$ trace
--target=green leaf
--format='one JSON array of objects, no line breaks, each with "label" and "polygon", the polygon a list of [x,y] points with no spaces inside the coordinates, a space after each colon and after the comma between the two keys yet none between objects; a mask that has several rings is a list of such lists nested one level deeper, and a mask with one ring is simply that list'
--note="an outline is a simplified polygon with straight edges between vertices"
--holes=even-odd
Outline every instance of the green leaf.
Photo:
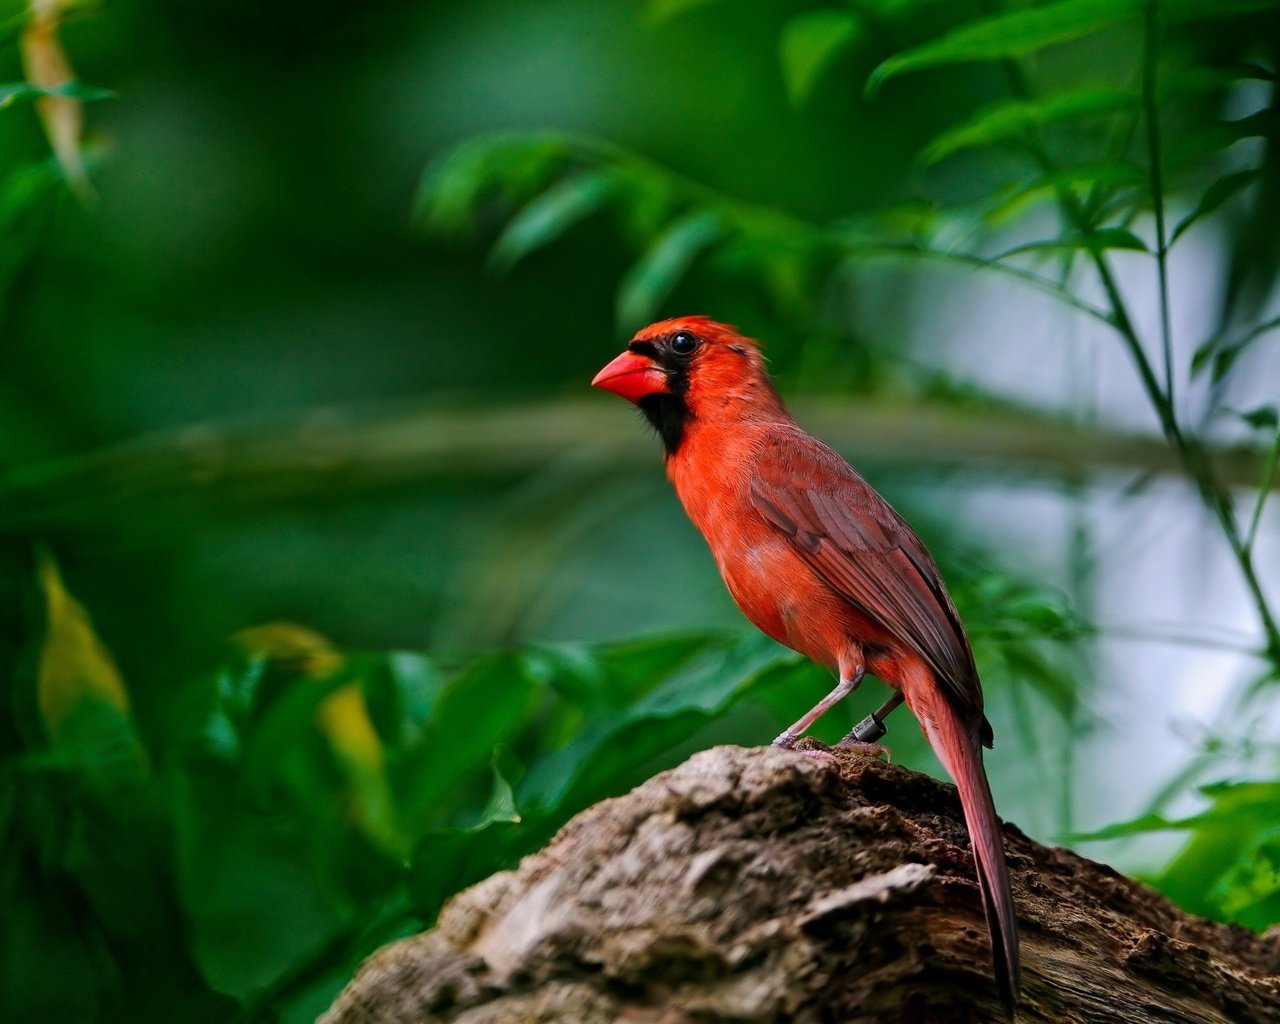
[{"label": "green leaf", "polygon": [[116,95],[113,91],[89,86],[74,81],[51,87],[38,86],[27,82],[0,83],[0,110],[19,102],[31,101],[48,97],[57,97],[74,99],[83,102],[89,102],[112,98]]},{"label": "green leaf", "polygon": [[1160,20],[1167,24],[1200,20],[1212,20],[1262,12],[1274,9],[1280,5],[1280,0],[1213,0],[1207,3],[1203,0],[1161,0],[1158,9]]},{"label": "green leaf", "polygon": [[90,764],[101,757],[105,763],[120,762],[141,769],[145,757],[131,726],[130,704],[125,683],[110,651],[98,636],[88,612],[67,588],[52,553],[40,546],[36,553],[36,573],[44,616],[44,632],[36,658],[36,698],[42,722],[55,747],[63,747],[78,760],[88,758]]},{"label": "green leaf", "polygon": [[1220,336],[1211,337],[1197,348],[1192,361],[1192,373],[1199,374],[1212,359],[1212,379],[1215,384],[1220,382],[1230,370],[1241,354],[1245,351],[1260,337],[1280,327],[1280,317],[1275,317],[1257,325],[1242,336],[1230,342],[1224,342]]},{"label": "green leaf", "polygon": [[525,654],[524,661],[531,676],[562,695],[569,702],[594,714],[613,714],[633,704],[697,655],[721,647],[723,640],[718,634],[697,633],[654,636],[603,646],[596,644],[559,644],[533,648]]},{"label": "green leaf", "polygon": [[998,226],[1014,221],[1037,203],[1047,201],[1056,201],[1062,191],[1087,192],[1103,187],[1109,187],[1114,190],[1145,185],[1149,178],[1143,169],[1130,162],[1117,161],[1105,163],[1087,163],[1064,168],[1001,191],[986,201],[990,205],[983,211],[983,221],[989,225]]},{"label": "green leaf", "polygon": [[494,194],[501,194],[510,201],[518,201],[537,193],[562,171],[570,156],[570,146],[567,140],[552,136],[503,135],[468,140],[435,160],[424,173],[415,201],[415,218],[428,232],[448,237],[462,235],[469,229],[480,204]]},{"label": "green leaf", "polygon": [[518,657],[504,654],[480,660],[452,681],[441,696],[432,724],[437,758],[444,765],[482,765],[491,755],[494,746],[508,741],[526,722],[539,698],[541,689],[527,674]]},{"label": "green leaf", "polygon": [[491,759],[494,748],[512,743],[529,721],[542,697],[542,687],[530,677],[520,657],[505,653],[480,659],[450,681],[437,701],[436,711],[408,771],[406,805],[401,820],[428,823],[447,818],[458,801],[458,791]]},{"label": "green leaf", "polygon": [[671,18],[700,7],[708,6],[722,0],[650,0],[646,12],[649,17],[656,21]]},{"label": "green leaf", "polygon": [[510,271],[517,263],[531,253],[555,240],[573,225],[603,207],[616,191],[617,181],[612,173],[605,171],[593,171],[579,174],[558,183],[531,201],[510,222],[493,247],[488,261],[491,267],[502,272]]},{"label": "green leaf", "polygon": [[329,837],[310,828],[315,823],[298,814],[265,814],[247,805],[231,774],[208,765],[192,764],[171,779],[174,875],[181,912],[183,949],[213,990],[244,999],[296,965],[317,955],[341,929],[350,908],[334,897],[337,879],[325,879],[320,865],[335,854]]},{"label": "green leaf", "polygon": [[939,39],[891,57],[876,68],[868,79],[867,92],[874,93],[890,78],[906,72],[955,63],[1020,57],[1054,44],[1070,41],[1116,23],[1136,17],[1142,10],[1142,0],[1060,0],[1047,5],[1000,14],[961,26]]},{"label": "green leaf", "polygon": [[718,217],[711,213],[703,212],[686,216],[667,229],[633,267],[628,271],[620,285],[617,303],[617,320],[621,333],[629,333],[655,317],[655,313],[698,256],[722,236],[723,229]]},{"label": "green leaf", "polygon": [[1156,814],[1146,814],[1128,821],[1113,824],[1091,832],[1083,833],[1075,833],[1067,837],[1071,843],[1076,843],[1109,840],[1162,832],[1182,830],[1186,827],[1183,822],[1171,820]]},{"label": "green leaf", "polygon": [[793,17],[784,28],[780,40],[780,60],[788,94],[793,105],[799,106],[808,99],[819,77],[841,52],[851,47],[860,35],[861,22],[853,12],[833,9],[823,9],[809,12]]},{"label": "green leaf", "polygon": [[1038,100],[1005,101],[985,108],[968,121],[940,134],[925,147],[922,156],[926,163],[933,164],[961,150],[1016,138],[1031,129],[1084,117],[1108,114],[1136,108],[1140,97],[1132,91],[1104,86],[1089,86],[1056,93]]},{"label": "green leaf", "polygon": [[492,764],[493,780],[491,797],[479,820],[472,826],[434,830],[424,835],[416,845],[411,860],[409,886],[416,908],[429,919],[434,919],[444,901],[453,894],[507,865],[515,855],[520,838],[528,831],[522,828],[522,819],[517,810],[511,785],[499,768],[501,754],[495,750]]},{"label": "green leaf", "polygon": [[1280,423],[1280,418],[1274,405],[1267,405],[1239,414],[1242,420],[1256,429],[1276,430]]},{"label": "green leaf", "polygon": [[1114,249],[1150,252],[1145,242],[1128,229],[1120,228],[1101,228],[1094,231],[1075,233],[1062,238],[1030,243],[1013,248],[999,255],[996,259],[1003,260],[1013,256],[1027,253],[1066,250],[1100,251]]},{"label": "green leaf", "polygon": [[1238,193],[1258,178],[1261,172],[1256,168],[1231,173],[1219,178],[1210,185],[1202,195],[1195,209],[1181,220],[1172,233],[1169,243],[1171,245],[1189,228],[1197,221],[1215,212]]},{"label": "green leaf", "polygon": [[1221,783],[1201,790],[1213,802],[1207,811],[1179,823],[1193,832],[1191,840],[1155,881],[1159,888],[1189,912],[1222,918],[1226,916],[1225,903],[1232,895],[1232,878],[1252,860],[1259,846],[1280,836],[1280,821],[1275,814],[1280,802],[1280,783],[1247,782],[1243,783]]},{"label": "green leaf", "polygon": [[396,651],[384,656],[367,658],[369,665],[364,688],[370,716],[391,755],[413,748],[420,742],[435,711],[436,704],[445,687],[445,677],[437,664],[429,657],[415,652]]},{"label": "green leaf", "polygon": [[571,744],[533,766],[519,789],[523,806],[538,808],[558,820],[603,796],[636,782],[635,773],[645,760],[672,748],[752,691],[765,685],[773,670],[790,670],[797,658],[761,636],[746,635],[725,651],[710,651],[678,669],[624,715],[598,718]]}]

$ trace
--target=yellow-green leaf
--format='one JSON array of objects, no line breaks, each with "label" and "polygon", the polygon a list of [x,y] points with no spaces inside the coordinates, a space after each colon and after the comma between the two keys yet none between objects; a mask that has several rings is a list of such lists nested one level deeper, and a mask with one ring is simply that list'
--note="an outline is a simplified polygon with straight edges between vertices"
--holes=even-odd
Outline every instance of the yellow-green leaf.
[{"label": "yellow-green leaf", "polygon": [[799,106],[808,99],[817,80],[839,54],[853,45],[860,35],[861,24],[854,12],[834,9],[824,9],[805,13],[792,18],[784,28],[780,41],[780,61],[789,97],[794,105]]},{"label": "yellow-green leaf", "polygon": [[57,739],[71,713],[88,701],[104,704],[127,716],[129,702],[123,680],[111,654],[99,638],[85,609],[67,590],[53,557],[43,549],[37,556],[37,576],[45,611],[46,627],[38,661],[37,680],[38,702],[42,718],[51,735]]}]

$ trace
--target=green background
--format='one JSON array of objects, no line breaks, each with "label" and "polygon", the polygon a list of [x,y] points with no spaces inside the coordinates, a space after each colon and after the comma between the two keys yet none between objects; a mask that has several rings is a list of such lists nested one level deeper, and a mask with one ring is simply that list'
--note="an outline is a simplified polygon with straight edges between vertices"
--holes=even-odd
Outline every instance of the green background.
[{"label": "green background", "polygon": [[[748,630],[663,478],[659,448],[635,413],[587,384],[644,321],[687,311],[712,314],[759,338],[800,419],[845,452],[915,525],[940,562],[972,635],[998,741],[988,761],[1001,813],[1045,841],[1108,840],[1081,847],[1153,881],[1189,910],[1262,928],[1280,921],[1280,791],[1275,689],[1280,646],[1265,624],[1276,589],[1275,469],[1277,364],[1273,339],[1276,15],[1268,2],[993,4],[492,0],[469,4],[72,4],[57,32],[82,90],[88,187],[67,184],[32,95],[0,100],[0,895],[0,1015],[12,1020],[311,1020],[376,945],[429,924],[444,897],[542,844],[571,814],[712,743],[764,743],[826,691],[825,674]],[[24,82],[30,12],[4,0],[0,87]],[[904,764],[939,771],[905,711],[887,740]],[[816,731],[831,742],[884,697],[871,682]]]}]

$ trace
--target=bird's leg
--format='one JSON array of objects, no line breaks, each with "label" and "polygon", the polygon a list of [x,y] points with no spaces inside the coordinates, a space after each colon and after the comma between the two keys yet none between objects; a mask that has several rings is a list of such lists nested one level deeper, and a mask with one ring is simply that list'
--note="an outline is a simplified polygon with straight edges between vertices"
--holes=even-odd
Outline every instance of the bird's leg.
[{"label": "bird's leg", "polygon": [[842,677],[836,687],[807,713],[774,740],[773,745],[785,749],[791,749],[809,727],[820,717],[841,700],[856,689],[860,684],[864,674],[863,668],[859,667],[855,674],[849,678]]},{"label": "bird's leg", "polygon": [[878,754],[882,752],[889,755],[888,748],[875,742],[884,736],[887,732],[883,719],[904,701],[903,693],[899,689],[875,711],[859,722],[844,739],[837,744],[835,748],[844,750],[855,749]]}]

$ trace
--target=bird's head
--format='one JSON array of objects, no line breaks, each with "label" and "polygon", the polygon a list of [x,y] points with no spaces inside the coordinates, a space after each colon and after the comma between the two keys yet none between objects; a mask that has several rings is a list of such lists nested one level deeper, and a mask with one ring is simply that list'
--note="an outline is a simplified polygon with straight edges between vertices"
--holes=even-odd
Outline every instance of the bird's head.
[{"label": "bird's head", "polygon": [[625,350],[594,377],[592,385],[615,393],[638,406],[661,435],[669,455],[679,447],[691,420],[718,423],[734,419],[781,413],[782,405],[768,377],[758,343],[737,333],[736,329],[699,315],[661,321],[638,331]]}]

